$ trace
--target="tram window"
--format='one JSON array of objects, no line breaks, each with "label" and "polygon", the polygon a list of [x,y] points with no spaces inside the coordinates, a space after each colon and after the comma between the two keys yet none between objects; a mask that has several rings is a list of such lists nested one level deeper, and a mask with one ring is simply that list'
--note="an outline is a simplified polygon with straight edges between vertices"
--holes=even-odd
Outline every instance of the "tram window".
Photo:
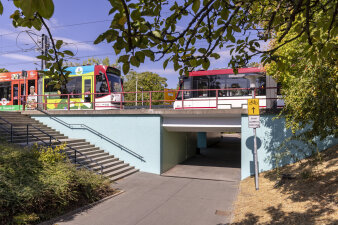
[{"label": "tram window", "polygon": [[[103,93],[108,94],[109,92],[107,82],[105,76],[102,74],[98,75],[96,75],[96,88],[95,92],[98,93]],[[100,97],[104,96],[104,94],[97,94],[96,97]]]},{"label": "tram window", "polygon": [[110,88],[111,93],[116,92],[121,92],[122,88],[121,87],[120,77],[118,77],[118,76],[107,73],[108,80]]},{"label": "tram window", "polygon": [[208,97],[208,90],[200,90],[203,89],[208,89],[209,87],[209,81],[208,77],[196,77],[193,81],[193,85],[194,89],[199,89],[199,91],[194,91],[193,96],[196,97]]},{"label": "tram window", "polygon": [[47,92],[53,92],[57,93],[58,90],[56,89],[54,84],[50,84],[51,79],[45,79],[44,82],[45,86],[44,91]]},{"label": "tram window", "polygon": [[0,100],[4,98],[5,99],[8,101],[11,101],[11,82],[1,82],[0,85]]},{"label": "tram window", "polygon": [[81,76],[77,76],[75,77],[71,77],[67,83],[66,85],[67,91],[67,93],[71,94],[70,97],[73,98],[81,98],[82,96],[78,94],[82,93],[82,78]]},{"label": "tram window", "polygon": [[[191,81],[189,77],[185,77],[181,82],[182,82],[180,85],[180,90],[190,90],[191,88]],[[191,97],[191,92],[189,91],[183,91],[184,97],[184,99],[187,99]],[[180,91],[177,96],[177,99],[180,100],[182,99],[181,94],[182,96],[182,91]]]},{"label": "tram window", "polygon": [[263,77],[259,77],[256,81],[256,85],[259,89],[258,88],[257,95],[260,96],[265,96],[266,94],[266,78],[265,76]]},{"label": "tram window", "polygon": [[[226,80],[227,84],[226,83],[227,88],[235,88],[238,90],[229,90],[227,94],[229,96],[245,96],[249,95],[249,90],[245,88],[249,88],[250,86],[249,80],[248,80],[244,78],[230,78]],[[244,89],[239,89],[239,88],[243,88]]]},{"label": "tram window", "polygon": [[91,81],[90,79],[86,79],[85,81],[85,85],[84,89],[85,87],[84,93],[85,91],[85,102],[91,102],[91,94],[90,96],[91,90]]},{"label": "tram window", "polygon": [[28,91],[28,94],[32,94],[30,92],[33,88],[31,87],[34,87],[34,91],[35,95],[37,92],[37,88],[35,86],[35,80],[28,80],[28,86],[26,87]]},{"label": "tram window", "polygon": [[[226,75],[212,75],[214,76],[210,76],[209,81],[209,88],[212,89],[224,89],[226,88],[226,84],[225,79],[226,79]],[[218,96],[221,97],[226,96],[226,91],[224,90],[219,90],[218,92]],[[216,97],[216,91],[210,91],[210,97]]]}]

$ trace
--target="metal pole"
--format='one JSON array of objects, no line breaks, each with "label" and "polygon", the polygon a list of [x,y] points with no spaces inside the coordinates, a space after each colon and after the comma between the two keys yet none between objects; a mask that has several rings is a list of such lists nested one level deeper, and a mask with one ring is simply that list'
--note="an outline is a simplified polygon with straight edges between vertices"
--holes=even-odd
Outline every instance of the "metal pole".
[{"label": "metal pole", "polygon": [[[38,98],[38,106],[41,109],[43,109],[43,104],[41,104],[43,100],[42,97],[43,76],[43,75],[38,73],[38,90],[37,88],[38,95],[37,100]],[[42,55],[46,56],[47,54],[47,45],[48,45],[47,41],[47,36],[44,34],[42,34],[41,44],[42,46],[41,56]],[[41,60],[41,69],[43,72],[46,68],[46,61],[42,59]]]},{"label": "metal pole", "polygon": [[142,90],[142,107],[144,105],[143,100],[144,102],[143,93],[143,87],[141,88]]},{"label": "metal pole", "polygon": [[[254,155],[255,171],[255,186],[256,190],[259,190],[259,178],[258,163],[257,146],[256,132],[256,128],[253,128],[254,136]],[[252,97],[254,100],[255,96],[255,88],[252,88]]]},{"label": "metal pole", "polygon": [[137,102],[138,92],[137,94],[138,88],[138,79],[136,75],[136,93],[135,106],[137,106]]}]

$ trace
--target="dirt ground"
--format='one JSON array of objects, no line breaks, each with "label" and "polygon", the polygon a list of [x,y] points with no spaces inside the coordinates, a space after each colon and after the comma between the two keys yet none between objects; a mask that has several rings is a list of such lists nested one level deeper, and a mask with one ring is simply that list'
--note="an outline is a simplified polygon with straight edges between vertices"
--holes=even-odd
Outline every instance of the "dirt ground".
[{"label": "dirt ground", "polygon": [[327,150],[321,152],[319,156],[306,159],[294,164],[285,167],[281,169],[279,179],[276,172],[277,171],[261,173],[259,179],[259,190],[255,191],[255,185],[253,176],[242,181],[240,185],[240,192],[237,200],[235,204],[235,210],[233,224],[289,224],[322,224],[329,225],[338,224],[338,147],[337,145]]}]

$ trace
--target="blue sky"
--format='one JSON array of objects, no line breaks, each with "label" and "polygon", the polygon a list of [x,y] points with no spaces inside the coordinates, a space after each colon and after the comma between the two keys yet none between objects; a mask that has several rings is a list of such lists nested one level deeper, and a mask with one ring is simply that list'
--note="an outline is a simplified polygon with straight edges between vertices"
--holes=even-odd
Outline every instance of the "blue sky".
[{"label": "blue sky", "polygon": [[[79,60],[70,60],[76,62],[81,62],[89,57],[104,58],[108,56],[111,62],[115,62],[117,58],[111,44],[103,43],[96,45],[91,44],[98,35],[106,31],[112,18],[108,13],[111,7],[109,1],[59,0],[54,0],[55,8],[54,15],[48,22],[53,35],[57,39],[62,39],[68,44],[67,47],[74,52]],[[40,37],[42,33],[48,34],[44,29],[40,32],[32,31],[27,34],[26,29],[21,28],[17,29],[13,27],[10,19],[10,15],[15,9],[11,1],[1,1],[4,5],[4,13],[0,18],[0,68],[4,67],[10,71],[16,71],[36,69],[41,69],[41,62],[34,57],[40,54],[37,45]],[[173,67],[170,63],[165,71],[163,68],[163,61],[155,62],[147,61],[138,68],[131,67],[134,70],[140,72],[149,71],[157,73],[162,76],[167,78],[168,88],[175,88],[178,81],[178,72],[174,71]],[[222,68],[227,67],[230,57],[228,49],[220,49],[217,51],[221,56],[220,60],[211,60],[211,65],[209,69]]]}]

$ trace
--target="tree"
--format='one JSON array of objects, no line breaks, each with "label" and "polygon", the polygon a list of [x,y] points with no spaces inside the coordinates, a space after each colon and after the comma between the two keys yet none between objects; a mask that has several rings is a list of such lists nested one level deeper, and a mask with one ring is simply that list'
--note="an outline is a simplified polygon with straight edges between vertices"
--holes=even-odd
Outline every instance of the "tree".
[{"label": "tree", "polygon": [[[124,88],[124,92],[136,92],[136,90],[140,92],[144,91],[143,98],[144,96],[144,101],[149,103],[150,96],[148,91],[162,91],[160,92],[152,92],[152,105],[160,105],[164,103],[160,101],[164,99],[163,89],[167,87],[167,79],[155,73],[150,72],[146,72],[138,73],[134,71],[130,71],[125,77]],[[136,97],[136,93],[131,93],[129,94],[125,94],[125,101],[135,101]],[[142,93],[138,93],[137,97],[138,101],[142,101]],[[134,103],[129,103],[130,106]],[[135,88],[137,83],[137,89]],[[137,103],[140,105],[141,103]]]},{"label": "tree", "polygon": [[[112,44],[116,54],[121,54],[118,61],[123,63],[123,70],[126,75],[131,65],[138,66],[144,62],[146,57],[153,61],[164,59],[163,65],[164,69],[170,61],[174,64],[174,70],[179,70],[180,74],[186,73],[190,70],[202,65],[204,69],[208,69],[210,65],[210,58],[221,58],[215,51],[219,48],[228,47],[233,55],[230,64],[234,69],[245,65],[254,55],[261,55],[263,63],[270,62],[274,52],[282,46],[297,39],[307,42],[306,46],[316,46],[320,34],[324,34],[328,42],[335,39],[338,31],[336,18],[338,5],[336,0],[254,0],[250,1],[236,0],[229,1],[219,0],[190,0],[180,1],[158,0],[110,0],[112,8],[108,14],[114,14],[110,28],[98,37],[94,43],[105,41]],[[46,56],[38,56],[49,61],[48,67],[51,75],[59,71],[59,80],[62,85],[67,78],[67,74],[63,65],[63,55],[74,55],[68,50],[61,51],[62,40],[54,41],[51,33],[44,20],[51,18],[54,12],[53,0],[16,0],[12,2],[18,8],[11,16],[14,26],[34,28],[40,30],[42,26],[46,28],[51,39],[53,48]],[[282,33],[277,40],[277,44],[273,49],[265,50],[260,50],[260,42],[271,39],[274,32]],[[330,50],[330,45],[326,41],[320,49],[325,52]],[[296,33],[293,37],[287,38],[291,29]],[[199,47],[199,41],[205,42],[207,47]],[[313,21],[314,15],[319,15],[321,20]],[[0,0],[0,14],[2,14],[3,8]]]},{"label": "tree", "polygon": [[[285,45],[278,49],[274,54],[274,60],[271,64],[267,66],[267,72],[282,84],[282,92],[285,104],[282,114],[286,119],[286,125],[300,138],[307,141],[312,141],[317,137],[323,139],[330,135],[337,137],[338,133],[337,124],[338,126],[338,90],[337,86],[338,82],[337,53],[334,49],[338,49],[338,40],[327,41],[326,33],[321,33],[315,45],[310,46],[305,42],[300,39]],[[327,51],[319,48],[326,44],[331,47],[333,51]],[[293,30],[286,36],[295,36]],[[278,39],[281,33],[276,33],[275,40]],[[271,48],[276,44],[273,40]],[[317,16],[316,20],[322,19]]]},{"label": "tree", "polygon": [[0,73],[9,72],[8,70],[4,68],[0,68]]},{"label": "tree", "polygon": [[121,69],[118,63],[117,62],[113,63],[111,63],[109,57],[103,58],[103,59],[91,57],[86,60],[83,61],[81,65],[81,63],[73,62],[64,62],[64,66],[74,66],[91,65],[98,65],[102,64],[103,65],[115,67]]}]

